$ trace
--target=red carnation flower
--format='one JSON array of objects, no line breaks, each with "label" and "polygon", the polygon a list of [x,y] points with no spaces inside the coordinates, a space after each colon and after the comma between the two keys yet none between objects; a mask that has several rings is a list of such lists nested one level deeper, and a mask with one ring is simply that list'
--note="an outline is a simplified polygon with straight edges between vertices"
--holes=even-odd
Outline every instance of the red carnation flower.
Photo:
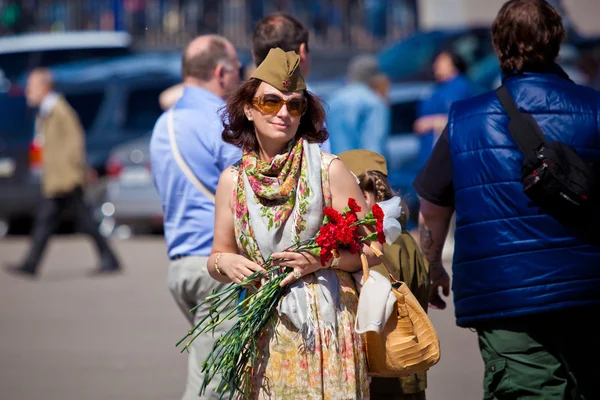
[{"label": "red carnation flower", "polygon": [[373,214],[377,221],[382,223],[384,218],[384,213],[380,206],[378,204],[374,204],[372,208]]},{"label": "red carnation flower", "polygon": [[342,215],[336,210],[330,207],[325,207],[324,212],[325,216],[327,216],[329,220],[336,224],[338,224],[342,219]]},{"label": "red carnation flower", "polygon": [[320,257],[321,265],[325,266],[332,256],[331,250],[338,248],[338,245],[336,237],[336,226],[331,222],[321,227],[318,235],[315,240],[317,245],[321,248],[320,253]]},{"label": "red carnation flower", "polygon": [[359,206],[354,198],[349,198],[348,201],[348,205],[350,209],[353,213],[357,213],[361,211],[361,207]]},{"label": "red carnation flower", "polygon": [[333,256],[332,251],[325,248],[321,248],[320,255],[320,261],[322,266],[325,266],[330,261]]},{"label": "red carnation flower", "polygon": [[386,241],[385,235],[383,229],[383,223],[378,221],[377,221],[376,225],[377,239],[380,244],[384,244]]}]

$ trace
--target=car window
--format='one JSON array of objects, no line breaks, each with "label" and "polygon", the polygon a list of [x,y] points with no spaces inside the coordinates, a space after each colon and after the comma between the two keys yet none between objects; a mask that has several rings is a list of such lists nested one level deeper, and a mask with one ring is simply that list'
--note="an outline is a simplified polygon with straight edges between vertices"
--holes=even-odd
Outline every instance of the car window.
[{"label": "car window", "polygon": [[409,101],[411,102],[394,103],[391,108],[391,134],[404,134],[413,132],[413,126],[417,113],[418,101]]},{"label": "car window", "polygon": [[31,68],[29,62],[31,53],[10,53],[8,54],[0,54],[0,68],[3,72],[5,76],[10,80],[14,80],[21,74]]},{"label": "car window", "polygon": [[102,58],[107,58],[130,54],[131,50],[124,47],[109,47],[105,48],[64,49],[59,50],[37,51],[32,51],[17,53],[0,54],[0,67],[8,79],[13,80],[22,74],[36,67],[41,66],[48,67],[63,63]]},{"label": "car window", "polygon": [[494,54],[492,45],[491,36],[488,31],[474,30],[474,31],[466,33],[457,38],[452,44],[451,47],[454,51],[464,58],[465,62],[470,66],[491,54]]},{"label": "car window", "polygon": [[116,48],[100,48],[68,49],[45,51],[41,53],[38,60],[36,60],[41,66],[51,66],[63,63],[102,58],[108,58],[130,54],[130,50],[126,48],[118,47]]},{"label": "car window", "polygon": [[401,79],[409,77],[427,68],[435,54],[446,40],[450,37],[443,33],[434,31],[434,32],[421,33],[417,34],[398,43],[393,46],[383,50],[378,57],[382,70],[392,79]]},{"label": "car window", "polygon": [[393,80],[417,79],[428,80],[433,79],[432,68],[432,63],[436,54],[443,49],[450,48],[465,58],[468,65],[473,64],[493,52],[489,29],[474,28],[462,33],[437,31],[418,33],[391,46],[384,48],[378,55],[378,60],[383,71]]},{"label": "car window", "polygon": [[142,131],[148,131],[152,130],[156,122],[162,113],[159,103],[159,95],[170,86],[166,84],[163,86],[148,88],[143,88],[132,90],[127,100],[126,107],[126,111],[124,129],[137,132]]},{"label": "car window", "polygon": [[28,108],[24,96],[14,97],[4,93],[0,93],[0,122],[0,138],[15,143],[25,143],[30,141],[33,136],[34,128],[33,124],[35,115],[34,109]]},{"label": "car window", "polygon": [[104,91],[85,91],[87,92],[68,94],[64,97],[77,113],[81,123],[86,132],[88,132],[95,120],[104,99],[105,94]]}]

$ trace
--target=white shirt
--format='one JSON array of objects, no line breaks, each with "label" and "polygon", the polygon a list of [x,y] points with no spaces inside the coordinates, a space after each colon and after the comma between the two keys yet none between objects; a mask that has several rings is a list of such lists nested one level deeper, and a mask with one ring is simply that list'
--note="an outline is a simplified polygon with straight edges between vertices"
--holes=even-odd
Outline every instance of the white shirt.
[{"label": "white shirt", "polygon": [[49,115],[58,101],[58,94],[54,92],[49,92],[46,96],[42,101],[39,108],[39,115],[43,117],[45,117]]},{"label": "white shirt", "polygon": [[[46,96],[42,101],[39,108],[38,115],[43,118],[47,117],[51,112],[55,106],[58,100],[58,94],[54,92],[49,92]],[[35,127],[35,131],[34,142],[39,146],[43,146],[44,142],[44,134],[42,130],[38,120],[36,120]]]}]

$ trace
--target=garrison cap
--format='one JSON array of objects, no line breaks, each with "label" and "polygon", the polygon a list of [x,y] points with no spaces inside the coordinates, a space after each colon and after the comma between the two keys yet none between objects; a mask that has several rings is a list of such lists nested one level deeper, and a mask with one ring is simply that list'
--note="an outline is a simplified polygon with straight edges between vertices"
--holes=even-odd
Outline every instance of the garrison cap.
[{"label": "garrison cap", "polygon": [[257,68],[254,72],[251,77],[262,81],[271,85],[282,92],[289,92],[306,90],[306,83],[299,69],[300,59],[299,55],[293,51],[284,52],[281,48],[272,48],[263,62]]},{"label": "garrison cap", "polygon": [[359,176],[367,171],[379,171],[387,177],[388,173],[386,160],[383,156],[375,152],[367,150],[357,149],[359,150],[352,150],[344,152],[338,155],[341,160],[354,175]]}]

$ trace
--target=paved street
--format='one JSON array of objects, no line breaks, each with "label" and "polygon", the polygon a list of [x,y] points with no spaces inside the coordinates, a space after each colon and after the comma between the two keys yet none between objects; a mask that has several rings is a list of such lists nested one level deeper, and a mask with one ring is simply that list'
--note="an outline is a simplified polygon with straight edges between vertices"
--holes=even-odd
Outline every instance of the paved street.
[{"label": "paved street", "polygon": [[[52,241],[40,277],[35,281],[18,279],[0,270],[0,400],[28,400],[33,399],[56,400],[179,400],[185,379],[186,355],[180,354],[173,344],[189,329],[167,290],[165,247],[161,237],[153,237],[113,242],[126,268],[124,274],[110,277],[91,277],[87,275],[96,265],[96,255],[90,242],[80,236],[63,236]],[[428,400],[481,400],[482,364],[477,351],[476,335],[472,331],[456,328],[452,309],[443,311],[432,310],[430,314],[441,338],[442,360],[429,372]],[[27,238],[18,237],[0,240],[0,264],[18,261],[26,248]]]}]

